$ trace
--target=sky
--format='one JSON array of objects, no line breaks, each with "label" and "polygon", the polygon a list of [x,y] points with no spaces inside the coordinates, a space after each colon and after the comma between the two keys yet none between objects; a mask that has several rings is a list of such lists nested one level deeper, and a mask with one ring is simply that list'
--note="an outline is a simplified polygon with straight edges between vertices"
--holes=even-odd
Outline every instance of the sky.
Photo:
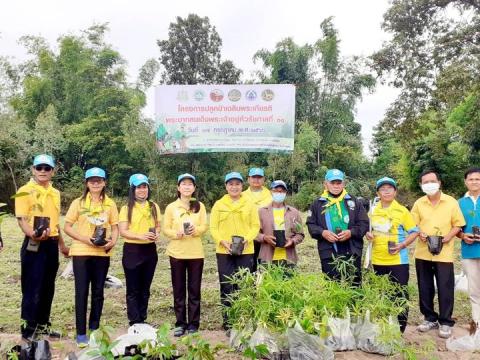
[{"label": "sky", "polygon": [[[0,56],[10,56],[23,61],[27,55],[17,41],[22,35],[41,35],[53,45],[61,34],[76,34],[94,24],[108,22],[110,29],[107,40],[127,60],[130,79],[134,81],[141,67],[148,58],[158,58],[159,51],[155,41],[167,39],[169,25],[178,16],[185,17],[192,13],[202,16],[208,16],[211,24],[215,26],[223,42],[222,57],[233,61],[236,66],[244,71],[243,78],[250,79],[253,71],[261,68],[253,63],[252,58],[255,52],[263,48],[273,50],[276,43],[289,36],[298,44],[313,43],[320,37],[320,22],[332,15],[341,40],[340,47],[343,56],[368,55],[380,48],[383,41],[390,37],[381,28],[383,13],[388,9],[388,0],[361,1],[355,0],[245,0],[241,1],[223,0],[179,0],[171,2],[148,0],[85,0],[81,1],[61,0],[17,0],[3,2],[0,14]],[[386,109],[399,92],[387,86],[378,86],[374,94],[365,94],[363,100],[357,107],[356,121],[362,125],[364,151],[368,156],[373,127],[382,119]],[[151,88],[147,93],[147,105],[143,113],[150,117],[154,116],[154,92]]]}]

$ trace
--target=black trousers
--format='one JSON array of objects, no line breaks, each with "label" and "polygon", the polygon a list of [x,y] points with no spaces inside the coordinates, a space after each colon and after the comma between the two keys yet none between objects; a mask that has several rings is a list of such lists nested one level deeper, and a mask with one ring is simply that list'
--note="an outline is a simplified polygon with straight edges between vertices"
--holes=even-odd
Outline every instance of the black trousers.
[{"label": "black trousers", "polygon": [[[342,258],[348,261],[353,258],[354,271],[353,274],[346,274],[352,277],[354,286],[355,285],[360,287],[362,279],[361,266],[361,256],[351,254],[346,255],[338,255],[337,258]],[[335,280],[340,280],[341,275],[336,267],[333,262],[334,260],[333,256],[328,258],[321,259],[322,272],[326,274],[330,279]]]},{"label": "black trousers", "polygon": [[[373,265],[373,269],[377,275],[388,275],[391,281],[398,284],[402,286],[402,289],[397,292],[394,296],[399,297],[405,298],[407,300],[409,299],[408,288],[407,289],[409,278],[409,264],[403,264],[401,265]],[[403,334],[407,326],[408,314],[408,306],[406,306],[401,314],[398,315],[398,319],[400,326],[400,330]]]},{"label": "black trousers", "polygon": [[[454,326],[455,322],[452,318],[454,303],[454,270],[453,263],[428,261],[426,260],[416,259],[415,261],[418,284],[420,310],[427,321],[435,322],[437,321],[442,325]],[[434,278],[436,282],[438,293],[439,313],[435,312],[434,307],[434,299],[435,295]]]},{"label": "black trousers", "polygon": [[136,323],[142,323],[146,321],[147,317],[148,304],[150,296],[150,289],[158,259],[157,251],[155,243],[145,244],[124,243],[123,252],[122,263],[124,270],[126,282],[126,294],[127,314],[130,326]]},{"label": "black trousers", "polygon": [[[235,255],[222,254],[216,253],[220,287],[220,294],[221,302],[224,307],[230,307],[230,302],[228,296],[236,290],[233,284],[229,282],[228,278],[235,274],[240,268],[246,268],[252,271],[254,263],[254,254],[234,256]],[[223,311],[223,327],[228,329],[228,319],[226,313]]]},{"label": "black trousers", "polygon": [[254,246],[253,263],[252,270],[250,271],[255,272],[256,272],[258,268],[259,263],[260,263],[259,259],[259,255],[261,247],[261,243],[258,242],[254,240],[253,242]]},{"label": "black trousers", "polygon": [[[198,330],[200,322],[201,288],[202,274],[203,273],[204,259],[179,259],[170,257],[170,263],[174,300],[174,308],[176,316],[176,322],[175,326],[191,330]],[[187,289],[188,287],[188,322],[187,319],[187,309],[186,305]]]},{"label": "black trousers", "polygon": [[104,286],[110,263],[110,257],[98,256],[72,256],[75,285],[75,303],[76,325],[77,335],[86,335],[86,320],[89,289],[91,285],[91,303],[88,329],[95,330],[99,328],[100,320],[102,312],[104,300]]},{"label": "black trousers", "polygon": [[29,238],[25,237],[20,253],[21,267],[21,288],[22,292],[21,313],[21,318],[25,321],[21,328],[22,337],[31,337],[39,325],[50,325],[49,321],[55,289],[55,280],[59,265],[58,237],[53,237],[40,242],[37,252],[33,252],[26,249],[28,244]]}]

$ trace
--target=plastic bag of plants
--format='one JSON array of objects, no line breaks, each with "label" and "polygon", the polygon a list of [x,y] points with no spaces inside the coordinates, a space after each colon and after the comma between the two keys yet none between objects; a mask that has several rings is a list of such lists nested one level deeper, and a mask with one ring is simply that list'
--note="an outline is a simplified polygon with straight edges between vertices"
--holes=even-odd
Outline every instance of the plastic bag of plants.
[{"label": "plastic bag of plants", "polygon": [[472,335],[467,335],[456,339],[452,337],[446,340],[446,346],[447,350],[452,351],[480,351],[480,330],[478,330]]},{"label": "plastic bag of plants", "polygon": [[357,348],[365,352],[371,353],[375,353],[387,356],[391,355],[395,352],[392,346],[389,342],[380,340],[382,336],[382,332],[392,332],[392,336],[388,336],[390,340],[394,340],[396,338],[401,339],[401,335],[399,329],[399,325],[391,320],[383,326],[383,330],[378,324],[371,322],[370,317],[370,312],[367,311],[363,321],[359,322],[355,330]]},{"label": "plastic bag of plants", "polygon": [[276,336],[263,326],[260,324],[252,335],[248,344],[249,348],[254,348],[259,345],[265,345],[268,349],[270,356],[267,358],[272,359],[273,354],[280,353],[281,349],[278,343],[279,341],[278,336]]},{"label": "plastic bag of plants", "polygon": [[243,352],[245,349],[253,333],[253,331],[252,327],[248,326],[240,330],[232,328],[230,332],[229,344],[231,348],[235,349],[238,351]]},{"label": "plastic bag of plants", "polygon": [[52,357],[48,340],[37,340],[39,341],[34,341],[24,344],[15,346],[10,353],[11,358],[17,358],[21,360],[50,360]]},{"label": "plastic bag of plants", "polygon": [[307,334],[297,322],[293,328],[289,328],[286,333],[288,344],[290,359],[293,360],[334,360],[334,352],[326,346],[321,338],[313,335]]},{"label": "plastic bag of plants", "polygon": [[332,349],[334,351],[347,351],[356,349],[356,342],[351,329],[351,322],[350,313],[347,309],[345,318],[328,317],[327,321],[327,325],[330,335],[326,338],[325,345]]}]

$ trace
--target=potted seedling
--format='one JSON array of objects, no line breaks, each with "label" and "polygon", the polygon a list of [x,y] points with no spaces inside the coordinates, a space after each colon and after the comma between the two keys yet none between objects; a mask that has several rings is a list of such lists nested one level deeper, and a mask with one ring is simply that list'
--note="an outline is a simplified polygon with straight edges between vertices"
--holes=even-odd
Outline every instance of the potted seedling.
[{"label": "potted seedling", "polygon": [[[33,223],[34,237],[39,238],[50,226],[50,218],[43,216],[38,216],[34,215],[33,219]],[[35,203],[31,206],[31,211],[43,212],[43,206],[40,199],[42,195],[38,192],[34,190],[30,192],[22,192],[12,195],[10,199],[15,199],[21,197],[31,195]],[[27,250],[33,252],[38,252],[40,242],[31,238],[30,238],[27,245]]]},{"label": "potted seedling", "polygon": [[192,235],[189,230],[190,226],[192,225],[191,221],[190,216],[193,213],[198,213],[200,209],[200,202],[194,198],[189,199],[189,209],[183,212],[180,216],[181,220],[183,221],[182,226],[183,224],[183,231],[185,235]]},{"label": "potted seedling", "polygon": [[473,235],[476,240],[476,241],[480,241],[480,226],[472,226],[472,231]]},{"label": "potted seedling", "polygon": [[439,235],[441,234],[439,227],[435,227],[434,229],[436,230],[435,235],[427,236],[427,242],[428,248],[430,252],[432,255],[436,255],[440,254],[441,251],[443,246],[443,236]]},{"label": "potted seedling", "polygon": [[[244,242],[245,240],[243,236],[238,235],[234,235],[231,237],[232,243],[231,250],[231,254],[237,256],[242,255],[244,250]],[[238,234],[235,219],[235,214],[231,214],[233,215],[234,225],[235,234]]]},{"label": "potted seedling", "polygon": [[284,248],[286,243],[286,238],[284,222],[283,221],[279,224],[278,228],[274,229],[273,234],[274,232],[275,242],[275,246],[280,248]]},{"label": "potted seedling", "polygon": [[90,224],[94,226],[94,229],[91,237],[91,241],[93,245],[98,246],[103,246],[107,244],[106,235],[107,230],[104,226],[106,219],[105,212],[102,205],[102,210],[93,210],[83,207],[80,212],[81,215],[86,215],[87,219]]}]

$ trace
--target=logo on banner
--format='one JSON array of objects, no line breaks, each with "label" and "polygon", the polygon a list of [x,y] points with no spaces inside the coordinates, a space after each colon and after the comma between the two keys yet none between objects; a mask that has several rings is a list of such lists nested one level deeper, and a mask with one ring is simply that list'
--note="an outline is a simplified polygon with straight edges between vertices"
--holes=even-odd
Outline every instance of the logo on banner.
[{"label": "logo on banner", "polygon": [[194,99],[197,101],[201,101],[205,98],[205,94],[206,95],[204,91],[200,89],[196,89],[198,90],[195,90],[194,95]]},{"label": "logo on banner", "polygon": [[187,100],[189,99],[188,92],[186,90],[180,90],[177,94],[177,100],[183,102],[189,101]]},{"label": "logo on banner", "polygon": [[245,95],[247,100],[252,101],[256,100],[257,97],[257,93],[253,90],[248,90]]},{"label": "logo on banner", "polygon": [[210,95],[210,99],[215,102],[219,102],[219,101],[223,100],[224,96],[223,92],[219,89],[214,89],[216,90],[211,91]]},{"label": "logo on banner", "polygon": [[264,101],[271,101],[273,100],[275,95],[273,91],[270,89],[266,89],[262,91],[261,96]]},{"label": "logo on banner", "polygon": [[236,89],[233,89],[228,92],[228,96],[229,100],[235,102],[239,100],[240,100],[241,96],[241,92],[240,91]]}]

